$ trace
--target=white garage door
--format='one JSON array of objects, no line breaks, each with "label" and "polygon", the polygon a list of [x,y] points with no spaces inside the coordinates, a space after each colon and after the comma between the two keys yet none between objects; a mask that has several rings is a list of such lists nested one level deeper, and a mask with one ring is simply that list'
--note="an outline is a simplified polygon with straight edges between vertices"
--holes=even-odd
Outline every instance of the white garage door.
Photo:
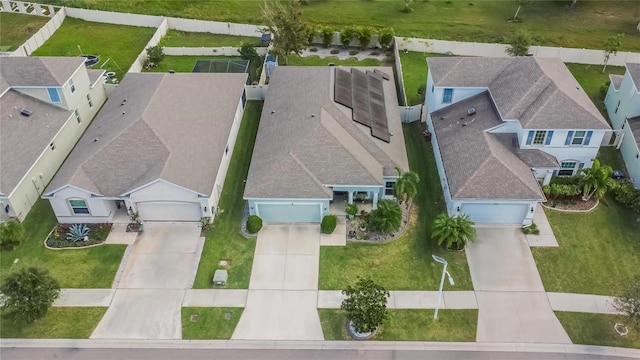
[{"label": "white garage door", "polygon": [[322,216],[320,203],[308,204],[285,203],[287,204],[258,204],[258,209],[257,214],[266,222],[294,223],[297,222],[320,222]]},{"label": "white garage door", "polygon": [[135,204],[142,220],[147,221],[199,221],[202,216],[199,203],[181,202],[143,202]]},{"label": "white garage door", "polygon": [[495,204],[485,203],[477,204],[467,203],[462,205],[461,212],[468,214],[473,221],[477,223],[513,224],[522,224],[528,205],[526,204]]}]

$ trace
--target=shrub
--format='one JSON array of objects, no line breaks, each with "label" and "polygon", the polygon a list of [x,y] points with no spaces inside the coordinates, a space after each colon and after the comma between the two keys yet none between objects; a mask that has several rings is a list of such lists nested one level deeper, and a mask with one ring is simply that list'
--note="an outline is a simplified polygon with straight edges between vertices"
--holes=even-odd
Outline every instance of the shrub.
[{"label": "shrub", "polygon": [[88,239],[88,234],[89,236],[90,231],[86,224],[73,224],[70,229],[67,235],[67,240],[74,242],[85,241],[85,239]]},{"label": "shrub", "polygon": [[581,193],[581,188],[576,184],[569,184],[551,183],[550,185],[546,185],[542,188],[545,195],[554,199],[560,199],[571,198]]},{"label": "shrub", "polygon": [[550,184],[555,184],[574,185],[578,185],[580,182],[580,176],[556,176],[551,178]]},{"label": "shrub", "polygon": [[246,224],[247,230],[249,233],[254,234],[258,232],[262,228],[263,224],[262,220],[259,216],[255,215],[250,215],[248,219]]},{"label": "shrub", "polygon": [[636,213],[640,214],[640,189],[635,189],[631,183],[626,182],[624,183],[614,183],[611,189],[613,193],[615,200],[619,202],[627,207]]},{"label": "shrub", "polygon": [[332,54],[338,54],[341,52],[337,49],[333,49],[329,52]]},{"label": "shrub", "polygon": [[373,29],[370,27],[359,27],[358,30],[358,39],[360,43],[360,46],[362,50],[366,50],[370,44],[374,33]]},{"label": "shrub", "polygon": [[378,206],[376,210],[372,211],[369,217],[369,224],[372,229],[377,232],[388,234],[398,231],[402,221],[402,211],[397,201],[393,200],[382,200],[378,202]]},{"label": "shrub", "polygon": [[240,55],[242,59],[249,60],[255,59],[259,57],[256,50],[254,46],[248,43],[243,43],[240,50]]},{"label": "shrub", "polygon": [[358,29],[351,27],[345,27],[340,33],[340,40],[344,48],[348,48],[350,44],[353,40],[359,36],[359,33]]},{"label": "shrub", "polygon": [[445,213],[444,213],[437,216],[433,223],[432,238],[437,239],[439,245],[451,250],[463,250],[467,243],[474,241],[476,237],[476,232],[474,227],[475,223],[471,220],[467,214],[451,216]]},{"label": "shrub", "polygon": [[417,90],[417,93],[420,98],[420,99],[424,100],[425,99],[426,91],[426,84],[423,84],[419,86]]},{"label": "shrub", "polygon": [[146,49],[147,55],[148,60],[156,65],[160,63],[163,59],[165,54],[164,55],[163,49],[162,47],[155,45],[157,46],[150,47]]},{"label": "shrub", "polygon": [[307,24],[305,28],[305,32],[306,30],[308,44],[312,44],[315,36],[318,32],[318,30],[315,26]]},{"label": "shrub", "polygon": [[381,29],[377,32],[378,39],[379,45],[380,43],[381,48],[386,49],[384,50],[389,49],[393,40],[395,33],[393,29],[394,28],[389,27]]},{"label": "shrub", "polygon": [[337,225],[337,216],[334,214],[330,214],[323,217],[321,225],[321,233],[326,234],[331,234],[335,229]]},{"label": "shrub", "polygon": [[532,224],[525,226],[524,226],[521,228],[523,233],[526,235],[532,234],[535,235],[539,235],[540,232],[535,222],[532,222]]},{"label": "shrub", "polygon": [[322,26],[319,31],[321,35],[323,47],[327,48],[330,47],[335,33],[334,29],[328,26]]},{"label": "shrub", "polygon": [[105,224],[100,224],[98,228],[94,230],[93,237],[96,240],[105,240],[107,237],[111,229],[112,225],[113,224],[107,223],[103,223]]},{"label": "shrub", "polygon": [[8,220],[0,225],[0,249],[7,250],[11,250],[26,240],[26,232],[24,226],[20,223],[14,220]]},{"label": "shrub", "polygon": [[43,268],[31,266],[32,267],[23,267],[7,275],[0,287],[0,291],[3,295],[2,299],[4,308],[15,322],[23,322],[30,323],[45,316],[49,308],[58,296],[60,291],[60,287],[57,281],[50,275],[48,270]]}]

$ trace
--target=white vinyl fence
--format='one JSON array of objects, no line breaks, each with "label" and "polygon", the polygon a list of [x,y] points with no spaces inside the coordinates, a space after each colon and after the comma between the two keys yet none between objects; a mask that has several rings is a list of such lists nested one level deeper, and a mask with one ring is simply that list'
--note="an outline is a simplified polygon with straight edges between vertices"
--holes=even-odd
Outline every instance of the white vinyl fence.
[{"label": "white vinyl fence", "polygon": [[19,1],[12,1],[2,0],[0,3],[0,12],[11,12],[34,15],[51,17],[62,7],[58,6]]},{"label": "white vinyl fence", "polygon": [[422,116],[422,112],[423,104],[411,106],[399,106],[399,111],[402,123],[408,123],[421,120]]},{"label": "white vinyl fence", "polygon": [[[505,44],[474,43],[442,40],[409,38],[395,37],[397,47],[401,51],[429,52],[465,56],[506,57],[510,56],[505,52],[509,45]],[[563,62],[598,65],[603,64],[605,52],[601,50],[566,48],[539,46],[530,46],[529,53],[537,57],[559,57]],[[640,63],[640,53],[626,52],[621,51],[616,54],[611,54],[608,64],[614,66],[622,66],[627,62]]]}]

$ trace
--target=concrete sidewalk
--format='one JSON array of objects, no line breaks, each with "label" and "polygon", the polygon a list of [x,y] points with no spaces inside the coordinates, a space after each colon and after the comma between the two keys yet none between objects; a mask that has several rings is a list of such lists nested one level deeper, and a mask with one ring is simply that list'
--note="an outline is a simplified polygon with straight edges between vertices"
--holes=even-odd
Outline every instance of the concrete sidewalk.
[{"label": "concrete sidewalk", "polygon": [[555,236],[543,208],[540,204],[538,204],[535,211],[533,221],[537,226],[539,230],[539,235],[526,235],[527,243],[528,241],[530,247],[557,247],[559,246]]},{"label": "concrete sidewalk", "polygon": [[620,314],[612,305],[616,297],[597,295],[562,293],[546,292],[547,296],[554,311],[578,312],[608,314]]}]

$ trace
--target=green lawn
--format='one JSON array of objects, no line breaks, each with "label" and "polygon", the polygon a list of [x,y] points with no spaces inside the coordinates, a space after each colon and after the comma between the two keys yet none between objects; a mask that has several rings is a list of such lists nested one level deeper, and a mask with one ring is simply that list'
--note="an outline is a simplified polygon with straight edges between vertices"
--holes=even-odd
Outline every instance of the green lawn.
[{"label": "green lawn", "polygon": [[162,39],[159,45],[165,47],[240,47],[245,43],[247,43],[257,47],[260,46],[261,41],[261,37],[251,37],[216,34],[205,32],[187,32],[171,29],[170,28]]},{"label": "green lawn", "polygon": [[14,323],[10,320],[3,318],[0,328],[0,338],[37,338],[42,339],[53,338],[76,339],[88,339],[103,316],[107,309],[106,307],[51,307],[45,317],[31,324],[27,325],[20,323]]},{"label": "green lawn", "polygon": [[358,61],[358,59],[354,57],[343,60],[341,60],[336,57],[330,56],[331,57],[321,58],[315,55],[303,57],[301,57],[294,54],[289,56],[288,63],[289,66],[326,66],[330,64],[328,63],[333,63],[337,66],[381,66],[380,62],[376,59],[370,59],[370,58]]},{"label": "green lawn", "polygon": [[321,247],[320,256],[319,285],[320,289],[343,289],[348,285],[354,283],[357,276],[367,276],[390,290],[437,290],[443,267],[432,260],[431,254],[437,254],[447,259],[449,263],[448,269],[455,280],[455,287],[446,286],[446,289],[461,290],[473,289],[467,262],[464,252],[452,252],[440,249],[430,237],[432,222],[437,215],[444,211],[444,201],[431,145],[424,140],[419,123],[404,125],[404,134],[411,170],[419,174],[421,180],[418,194],[414,201],[414,213],[417,217],[406,233],[399,238],[387,244],[361,244],[349,243],[343,247]]},{"label": "green lawn", "polygon": [[0,47],[3,47],[2,51],[13,51],[27,40],[43,26],[49,19],[48,17],[20,14],[16,13],[0,12]]},{"label": "green lawn", "polygon": [[636,216],[608,197],[606,203],[601,203],[594,211],[587,213],[568,213],[550,210],[545,211],[560,246],[556,248],[531,248],[546,291],[611,295],[616,287],[638,274],[640,267],[640,243],[638,236],[640,232],[640,223],[636,222]]},{"label": "green lawn", "polygon": [[628,324],[628,318],[620,315],[597,314],[568,312],[555,312],[556,315],[574,344],[580,344],[621,347],[640,348],[640,333],[637,328],[628,327],[629,332],[627,336],[620,336],[615,332],[614,327],[615,323],[619,323]]},{"label": "green lawn", "polygon": [[[373,340],[388,341],[438,341],[461,342],[473,342],[476,338],[476,333],[478,310],[440,310],[437,321],[433,319],[433,309],[407,310],[388,309],[389,317]],[[346,330],[346,316],[342,310],[334,309],[318,309],[325,340],[351,340]]]},{"label": "green lawn", "polygon": [[[79,45],[84,54],[94,54],[100,56],[100,64],[93,68],[103,67],[103,69],[116,72],[118,77],[126,73],[138,55],[144,48],[157,29],[149,27],[139,27],[90,22],[74,18],[67,17],[61,26],[50,39],[32,55],[37,56],[80,56]],[[112,59],[108,63],[104,64],[108,59]],[[117,10],[117,7],[112,9]]]},{"label": "green lawn", "polygon": [[426,57],[442,57],[447,55],[435,53],[411,52],[400,52],[400,59],[402,67],[403,79],[407,100],[409,106],[420,104],[424,103],[424,97],[419,96],[417,92],[419,87],[427,84],[428,68],[426,61]]},{"label": "green lawn", "polygon": [[[199,340],[216,339],[230,339],[243,312],[244,308],[215,308],[193,307],[182,307],[182,339],[195,339]],[[225,314],[230,314],[230,319],[225,319]]]},{"label": "green lawn", "polygon": [[[506,21],[513,16],[517,7],[515,1],[419,1],[411,2],[412,13],[402,13],[403,2],[396,0],[359,1],[349,0],[311,0],[303,9],[303,18],[314,24],[330,25],[337,28],[349,25],[357,25],[379,27],[392,26],[398,35],[451,40],[487,42],[503,41],[507,35],[521,28],[529,29],[540,45],[548,45],[579,48],[601,48],[608,37],[617,33],[627,33],[623,46],[624,50],[640,51],[640,38],[636,30],[640,8],[635,1],[579,1],[577,10],[569,10],[569,1],[535,1],[522,8],[519,16],[521,24]],[[145,0],[136,1],[124,0],[98,1],[92,0],[75,0],[73,6],[128,12],[253,24],[262,23],[260,12],[263,1],[230,0],[224,1],[167,1]],[[69,4],[64,0],[47,0],[48,3]]]},{"label": "green lawn", "polygon": [[244,180],[247,175],[259,122],[262,108],[262,102],[248,101],[227,175],[220,202],[220,207],[223,212],[215,217],[213,230],[206,233],[206,238],[193,288],[212,288],[212,278],[220,260],[225,259],[230,260],[231,265],[227,267],[229,275],[229,280],[226,288],[248,288],[256,240],[252,238],[246,238],[241,234],[240,227],[245,203],[242,197],[244,189]]},{"label": "green lawn", "polygon": [[609,74],[625,74],[625,67],[607,66],[605,73],[602,73],[602,65],[577,64],[573,63],[566,63],[566,65],[576,79],[580,84],[584,90],[601,112],[605,118],[608,118],[607,112],[604,105],[604,101],[608,88]]},{"label": "green lawn", "polygon": [[[45,248],[43,242],[56,223],[56,219],[48,200],[39,199],[29,213],[23,223],[28,233],[28,240],[13,251],[0,251],[0,278],[4,278],[13,268],[25,264],[42,266],[48,269],[54,278],[58,280],[62,288],[107,288],[111,286],[125,250],[126,245],[104,245],[87,249],[51,250]],[[15,259],[19,260],[19,264],[14,264]]]}]

